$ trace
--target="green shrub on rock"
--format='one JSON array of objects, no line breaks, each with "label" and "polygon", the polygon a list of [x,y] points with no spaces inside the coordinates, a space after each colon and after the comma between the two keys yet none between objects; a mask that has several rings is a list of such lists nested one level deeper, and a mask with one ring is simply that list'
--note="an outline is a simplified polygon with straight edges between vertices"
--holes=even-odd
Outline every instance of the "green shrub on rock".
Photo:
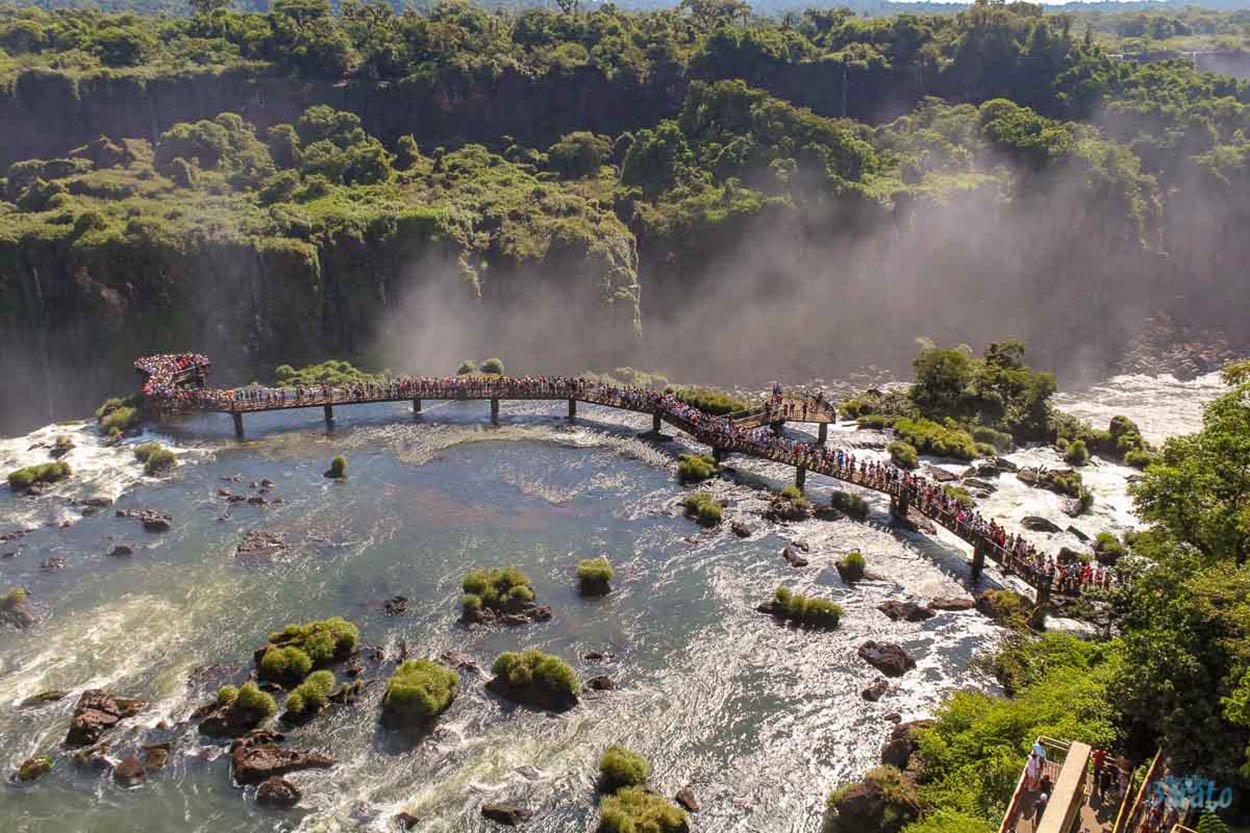
[{"label": "green shrub on rock", "polygon": [[272,647],[293,647],[306,654],[314,667],[322,667],[331,663],[345,661],[356,648],[360,636],[356,626],[340,617],[333,617],[328,619],[287,626],[281,631],[270,635],[268,644]]},{"label": "green shrub on rock", "polygon": [[960,505],[966,508],[971,508],[975,507],[975,501],[971,493],[964,487],[951,484],[945,484],[942,488],[944,494],[956,501]]},{"label": "green shrub on rock", "polygon": [[858,550],[850,552],[835,564],[835,566],[843,580],[849,582],[857,581],[863,578],[866,572],[866,559]]},{"label": "green shrub on rock", "polygon": [[285,705],[288,717],[295,720],[308,718],[318,713],[325,705],[329,696],[335,690],[336,682],[333,672],[323,669],[311,673],[288,697]]},{"label": "green shrub on rock", "polygon": [[333,479],[344,479],[347,475],[347,462],[345,456],[339,455],[332,458],[329,469],[325,473],[325,477]]},{"label": "green shrub on rock", "polygon": [[510,566],[505,568],[477,569],[470,571],[462,581],[462,605],[466,613],[475,611],[483,607],[497,611],[504,611],[518,608],[535,599],[530,580],[517,566]]},{"label": "green shrub on rock", "polygon": [[1012,451],[1014,447],[1014,442],[1012,434],[985,426],[973,426],[971,436],[976,443],[992,446],[995,451],[1005,453]]},{"label": "green shrub on rock", "polygon": [[174,453],[157,442],[150,441],[136,445],[133,451],[135,458],[144,464],[144,473],[149,476],[154,476],[168,470],[176,465],[176,459]]},{"label": "green shrub on rock", "polygon": [[36,780],[48,772],[53,766],[53,759],[46,755],[37,755],[23,762],[19,767],[17,773],[17,781],[22,784],[28,784]]},{"label": "green shrub on rock", "polygon": [[71,476],[72,470],[68,464],[62,461],[54,461],[15,470],[8,475],[9,487],[15,491],[25,490],[38,483],[53,483]]},{"label": "green shrub on rock", "polygon": [[577,572],[580,585],[580,591],[583,596],[596,596],[606,594],[610,588],[610,582],[614,576],[614,570],[605,556],[593,559],[586,559],[579,562]]},{"label": "green shrub on rock", "polygon": [[723,506],[709,492],[696,492],[686,497],[683,502],[686,514],[695,518],[700,525],[707,527],[715,526],[721,522],[723,514]]},{"label": "green shrub on rock", "polygon": [[258,664],[259,678],[285,685],[292,685],[300,682],[311,671],[313,664],[309,656],[297,647],[269,647],[262,656]]},{"label": "green shrub on rock", "polygon": [[715,477],[718,471],[718,465],[715,459],[710,455],[680,454],[679,458],[678,471],[679,480],[684,484],[698,482]]},{"label": "green shrub on rock", "polygon": [[540,707],[558,710],[568,708],[577,703],[580,684],[573,669],[558,658],[533,649],[517,652],[507,652],[500,654],[492,665],[492,672],[495,676],[488,684],[489,689],[510,699]]},{"label": "green shrub on rock", "polygon": [[487,374],[503,375],[505,371],[505,366],[501,359],[496,357],[492,357],[483,361],[480,367],[480,372]]},{"label": "green shrub on rock", "polygon": [[477,371],[477,365],[475,361],[470,359],[466,359],[457,367],[456,375],[462,376],[465,375],[471,375]]},{"label": "green shrub on rock", "polygon": [[612,795],[604,797],[600,804],[600,833],[682,833],[688,830],[688,821],[685,811],[663,797],[646,791],[639,787],[626,787]]},{"label": "green shrub on rock", "polygon": [[1064,453],[1063,460],[1069,464],[1075,466],[1083,466],[1087,464],[1090,456],[1085,441],[1078,439],[1069,443]]},{"label": "green shrub on rock", "polygon": [[446,710],[452,702],[459,677],[455,672],[429,660],[408,660],[398,667],[387,682],[383,705],[383,720],[389,724],[400,725],[419,724],[433,719]]},{"label": "green shrub on rock", "polygon": [[850,492],[842,490],[836,490],[832,493],[830,503],[832,508],[839,511],[853,519],[861,521],[866,520],[869,512],[869,503],[863,498]]},{"label": "green shrub on rock", "polygon": [[713,388],[686,387],[675,390],[673,394],[678,401],[691,406],[706,413],[717,415],[725,415],[735,412],[745,410],[750,406],[748,402]]},{"label": "green shrub on rock", "polygon": [[897,440],[889,443],[887,447],[892,463],[901,468],[912,470],[918,468],[919,462],[916,449],[907,442]]},{"label": "green shrub on rock", "polygon": [[867,830],[879,831],[883,833],[896,833],[920,815],[920,805],[915,786],[896,766],[882,766],[869,771],[861,782],[846,785],[831,793],[826,802],[826,810],[821,833],[862,833]]},{"label": "green shrub on rock", "polygon": [[843,613],[841,606],[831,600],[809,597],[794,593],[783,587],[779,587],[775,592],[770,612],[784,619],[805,625],[824,628],[837,628]]},{"label": "green shrub on rock", "polygon": [[612,744],[604,751],[599,763],[599,787],[602,792],[613,793],[623,788],[643,785],[651,775],[651,765],[644,757],[618,744]]},{"label": "green shrub on rock", "polygon": [[965,431],[952,424],[945,424],[926,419],[901,419],[894,422],[892,427],[897,438],[910,444],[919,453],[966,461],[972,460],[977,454],[973,438]]}]

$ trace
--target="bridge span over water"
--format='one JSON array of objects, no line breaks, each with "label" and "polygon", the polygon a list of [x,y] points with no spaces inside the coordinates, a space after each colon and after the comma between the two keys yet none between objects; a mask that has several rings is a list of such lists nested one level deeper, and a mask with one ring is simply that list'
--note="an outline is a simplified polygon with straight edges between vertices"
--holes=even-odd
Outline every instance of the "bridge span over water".
[{"label": "bridge span over water", "polygon": [[[905,522],[912,511],[938,524],[973,547],[972,579],[979,579],[987,557],[1034,588],[1039,609],[1044,611],[1053,597],[1075,595],[1080,591],[1064,580],[1044,554],[1021,536],[1009,535],[999,526],[962,504],[932,480],[886,463],[858,461],[853,453],[827,446],[827,426],[837,418],[833,406],[821,399],[777,396],[758,408],[726,415],[711,414],[679,400],[672,394],[650,389],[604,384],[581,378],[557,377],[463,376],[436,378],[399,378],[380,383],[270,387],[211,388],[207,385],[208,359],[198,353],[144,357],[134,363],[145,378],[143,390],[152,408],[163,413],[214,412],[230,414],[238,437],[244,437],[244,416],[249,413],[321,407],[328,427],[333,425],[335,407],[369,403],[411,402],[414,415],[420,415],[424,401],[489,401],[492,422],[498,422],[502,400],[567,402],[569,420],[576,418],[578,402],[650,415],[654,434],[666,423],[710,448],[718,462],[733,453],[793,466],[796,486],[803,489],[809,472],[889,495],[892,516]],[[815,423],[819,432],[815,442],[798,441],[782,436],[784,422]]]}]

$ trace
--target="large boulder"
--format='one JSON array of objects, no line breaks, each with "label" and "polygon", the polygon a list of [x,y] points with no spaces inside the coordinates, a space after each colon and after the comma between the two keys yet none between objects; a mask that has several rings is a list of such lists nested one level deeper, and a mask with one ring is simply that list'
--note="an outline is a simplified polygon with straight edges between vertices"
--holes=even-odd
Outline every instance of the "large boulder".
[{"label": "large boulder", "polygon": [[688,812],[695,813],[700,811],[700,805],[691,787],[687,786],[678,791],[675,797],[675,802],[681,807]]},{"label": "large boulder", "polygon": [[139,518],[145,531],[152,532],[165,532],[171,530],[173,526],[172,517],[168,514],[157,512],[153,510],[145,510],[139,514]]},{"label": "large boulder", "polygon": [[932,618],[935,614],[932,610],[913,601],[906,601],[888,600],[878,606],[878,610],[894,621],[920,622]]},{"label": "large boulder", "polygon": [[1059,526],[1044,517],[1036,516],[1026,516],[1021,519],[1021,525],[1027,530],[1036,532],[1055,533],[1061,531]]},{"label": "large boulder", "polygon": [[331,767],[336,763],[333,758],[322,753],[287,749],[279,745],[285,738],[280,734],[263,730],[255,730],[246,737],[234,741],[231,747],[231,757],[234,780],[241,785],[258,784],[274,777],[305,769],[322,769]]},{"label": "large boulder", "polygon": [[119,785],[125,787],[133,787],[141,785],[146,779],[146,770],[140,759],[134,755],[127,755],[113,770],[113,779]]},{"label": "large boulder", "polygon": [[82,694],[75,708],[65,743],[72,747],[89,746],[99,741],[103,734],[110,730],[122,720],[136,715],[147,706],[147,702],[137,699],[120,697],[100,690],[89,690]]},{"label": "large boulder", "polygon": [[915,793],[915,788],[897,768],[882,766],[869,772],[861,782],[845,786],[831,795],[827,805],[823,833],[897,833],[907,824],[919,817],[920,806]]},{"label": "large boulder", "polygon": [[864,660],[887,676],[892,677],[898,677],[915,667],[915,660],[900,646],[893,643],[880,643],[870,640],[861,645],[858,650],[858,655]]},{"label": "large boulder", "polygon": [[860,692],[864,700],[870,702],[877,702],[889,690],[889,682],[884,678],[879,678]]},{"label": "large boulder", "polygon": [[0,625],[24,630],[34,624],[35,620],[28,607],[26,590],[19,588],[15,588],[0,596]]},{"label": "large boulder", "polygon": [[291,782],[279,777],[272,777],[265,780],[257,790],[256,799],[258,804],[283,808],[295,806],[302,797],[300,790]]},{"label": "large boulder", "polygon": [[912,756],[918,747],[917,732],[922,729],[928,728],[934,725],[934,720],[919,720],[899,724],[895,726],[881,753],[881,760],[882,764],[895,767],[901,770],[907,770],[912,762]]}]

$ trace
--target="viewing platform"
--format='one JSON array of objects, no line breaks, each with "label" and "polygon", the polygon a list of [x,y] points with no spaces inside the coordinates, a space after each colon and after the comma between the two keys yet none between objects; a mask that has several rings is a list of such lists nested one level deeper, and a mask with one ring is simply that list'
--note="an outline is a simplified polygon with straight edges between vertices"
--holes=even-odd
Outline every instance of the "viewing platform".
[{"label": "viewing platform", "polygon": [[[1022,772],[998,833],[1112,833],[1120,801],[1117,795],[1100,792],[1095,785],[1090,745],[1084,743],[1062,741],[1040,736],[1036,741],[1047,753],[1034,782],[1029,782],[1027,765]],[[1039,796],[1049,787],[1048,801],[1039,807]],[[1108,757],[1105,766],[1116,766],[1114,760]]]},{"label": "viewing platform", "polygon": [[[244,416],[249,413],[321,407],[327,426],[333,426],[335,406],[388,402],[411,402],[413,416],[420,416],[424,401],[489,401],[492,422],[498,423],[502,401],[567,401],[568,419],[576,419],[578,402],[651,415],[653,433],[658,434],[665,422],[711,448],[718,462],[730,454],[741,454],[794,467],[796,487],[803,488],[809,472],[889,495],[892,515],[906,523],[913,510],[951,532],[973,547],[971,575],[974,581],[981,576],[987,557],[1034,588],[1038,611],[1046,611],[1053,597],[1073,594],[1056,576],[1054,565],[1021,536],[1009,536],[1001,527],[965,506],[930,479],[882,461],[859,461],[854,452],[826,447],[826,427],[837,419],[833,405],[822,400],[782,396],[759,409],[727,415],[711,414],[679,400],[674,394],[651,389],[602,384],[575,377],[458,376],[438,378],[398,378],[385,381],[334,386],[321,384],[283,388],[254,386],[226,389],[207,388],[208,359],[200,354],[177,354],[142,358],[134,364],[147,378],[142,390],[153,408],[164,413],[215,412],[231,414],[237,436],[244,437]],[[797,441],[781,436],[781,426],[787,421],[816,422],[821,430],[816,442]]]}]

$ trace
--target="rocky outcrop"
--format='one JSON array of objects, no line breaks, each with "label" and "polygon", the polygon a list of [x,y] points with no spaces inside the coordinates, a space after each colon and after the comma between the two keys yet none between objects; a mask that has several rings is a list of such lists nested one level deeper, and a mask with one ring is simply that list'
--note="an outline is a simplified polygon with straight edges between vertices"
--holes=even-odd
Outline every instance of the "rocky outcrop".
[{"label": "rocky outcrop", "polygon": [[28,759],[20,764],[12,779],[18,783],[25,784],[31,783],[50,771],[53,765],[53,759],[46,755],[39,755]]},{"label": "rocky outcrop", "polygon": [[237,546],[235,552],[236,558],[266,558],[284,553],[287,549],[287,544],[283,535],[275,532],[260,530],[249,530]]},{"label": "rocky outcrop", "polygon": [[165,532],[171,530],[173,526],[172,517],[167,514],[149,510],[140,513],[139,518],[145,531],[150,532]]},{"label": "rocky outcrop", "polygon": [[70,728],[65,741],[66,745],[73,747],[89,746],[98,742],[103,735],[114,727],[122,720],[136,715],[146,707],[147,703],[141,700],[121,697],[98,690],[91,690],[83,693],[75,707]]},{"label": "rocky outcrop", "polygon": [[930,601],[928,605],[929,609],[935,611],[961,611],[975,609],[976,603],[973,599],[967,598],[951,597],[949,598],[937,598]]},{"label": "rocky outcrop", "polygon": [[20,589],[16,589],[0,596],[0,626],[9,627],[21,630],[31,627],[35,622],[35,618],[28,608],[27,593]]},{"label": "rocky outcrop", "polygon": [[256,729],[246,737],[234,741],[231,747],[231,760],[234,780],[241,785],[255,784],[299,770],[329,768],[335,764],[335,760],[327,754],[287,749],[279,745],[285,738],[282,734]]},{"label": "rocky outcrop", "polygon": [[674,800],[681,807],[688,812],[695,813],[700,812],[700,805],[691,787],[687,786],[678,791]]},{"label": "rocky outcrop", "polygon": [[292,807],[298,803],[302,796],[300,790],[291,782],[279,777],[272,777],[265,780],[258,789],[256,795],[256,803],[263,805],[284,808]]},{"label": "rocky outcrop", "polygon": [[513,685],[501,674],[487,681],[486,686],[488,691],[512,701],[555,712],[567,711],[578,704],[579,699],[576,693],[539,684],[536,682],[529,685]]},{"label": "rocky outcrop", "polygon": [[112,775],[115,782],[122,787],[135,787],[141,785],[146,779],[146,771],[144,765],[136,755],[128,755],[114,767]]},{"label": "rocky outcrop", "polygon": [[796,548],[790,545],[786,545],[783,549],[782,554],[784,559],[793,567],[803,567],[808,566],[809,561],[800,554]]},{"label": "rocky outcrop", "polygon": [[889,600],[879,605],[878,609],[893,621],[919,622],[932,618],[935,614],[932,610],[913,601],[905,601]]},{"label": "rocky outcrop", "polygon": [[918,759],[913,760],[913,753],[918,749],[918,742],[917,735],[918,731],[933,726],[935,721],[929,720],[920,720],[898,724],[892,731],[882,750],[881,761],[884,765],[892,766],[905,771],[910,769],[913,763],[919,764]]},{"label": "rocky outcrop", "polygon": [[600,691],[608,691],[615,690],[615,683],[611,678],[605,675],[599,675],[586,680],[585,684],[585,688],[589,690]]},{"label": "rocky outcrop", "polygon": [[861,691],[861,696],[865,701],[872,702],[877,702],[889,690],[889,684],[887,680],[883,678],[879,678]]},{"label": "rocky outcrop", "polygon": [[265,714],[249,709],[237,708],[233,703],[224,705],[213,703],[198,709],[192,716],[193,720],[200,719],[198,730],[202,736],[217,738],[237,738],[245,735],[259,726],[266,718]]},{"label": "rocky outcrop", "polygon": [[122,544],[116,544],[106,555],[110,557],[126,557],[133,554],[133,550],[130,546]]},{"label": "rocky outcrop", "polygon": [[893,643],[880,643],[870,640],[859,646],[857,654],[864,660],[887,676],[892,677],[899,677],[915,667],[915,660],[900,646]]},{"label": "rocky outcrop", "polygon": [[913,785],[896,769],[881,767],[870,772],[862,781],[840,789],[830,798],[823,829],[825,833],[897,833],[908,823],[919,817],[920,809]]},{"label": "rocky outcrop", "polygon": [[461,620],[467,624],[520,626],[552,619],[552,607],[531,602],[510,604],[501,610],[497,610],[483,606],[474,610],[464,609]]},{"label": "rocky outcrop", "polygon": [[505,826],[517,826],[529,820],[533,815],[533,811],[515,804],[501,803],[485,804],[481,810],[482,817]]},{"label": "rocky outcrop", "polygon": [[734,535],[739,538],[748,538],[752,536],[755,530],[750,526],[744,522],[740,521],[734,521],[731,525],[731,530]]}]

